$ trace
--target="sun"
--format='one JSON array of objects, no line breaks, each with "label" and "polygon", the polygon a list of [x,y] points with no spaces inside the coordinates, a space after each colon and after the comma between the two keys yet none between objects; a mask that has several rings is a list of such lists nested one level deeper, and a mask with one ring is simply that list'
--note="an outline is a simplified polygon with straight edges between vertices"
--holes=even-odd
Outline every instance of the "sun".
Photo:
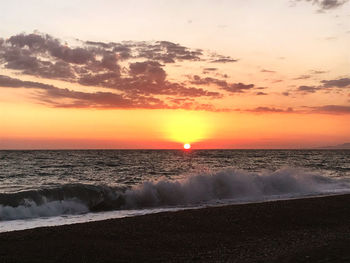
[{"label": "sun", "polygon": [[189,143],[186,143],[186,145],[185,143],[183,147],[185,147],[183,148],[187,150],[191,148],[191,145]]},{"label": "sun", "polygon": [[194,143],[202,141],[210,136],[212,128],[212,126],[208,124],[212,122],[208,119],[207,115],[202,112],[186,111],[181,110],[177,111],[167,112],[166,117],[163,122],[163,133],[166,140],[174,142],[182,143],[186,143],[190,142]]}]

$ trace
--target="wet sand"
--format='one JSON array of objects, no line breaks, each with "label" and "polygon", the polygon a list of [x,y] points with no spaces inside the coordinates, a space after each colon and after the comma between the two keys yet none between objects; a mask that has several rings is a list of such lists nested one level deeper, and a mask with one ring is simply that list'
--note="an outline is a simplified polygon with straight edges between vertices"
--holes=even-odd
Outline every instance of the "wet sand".
[{"label": "wet sand", "polygon": [[350,195],[313,198],[252,204],[218,207],[154,214],[129,218],[117,219],[63,226],[50,227],[4,233],[0,233],[0,262],[191,262],[195,261],[200,262],[350,262]]}]

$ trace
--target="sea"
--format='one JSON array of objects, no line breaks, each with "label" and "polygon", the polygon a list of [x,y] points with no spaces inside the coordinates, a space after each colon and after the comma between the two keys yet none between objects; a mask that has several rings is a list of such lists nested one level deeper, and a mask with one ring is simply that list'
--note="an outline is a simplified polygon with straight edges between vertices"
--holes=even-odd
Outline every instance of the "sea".
[{"label": "sea", "polygon": [[186,209],[199,209],[205,207],[270,201],[350,193],[350,150],[30,150],[20,151],[0,151],[0,232],[19,230],[47,226],[79,223],[116,218],[135,216],[166,211],[174,211]]}]

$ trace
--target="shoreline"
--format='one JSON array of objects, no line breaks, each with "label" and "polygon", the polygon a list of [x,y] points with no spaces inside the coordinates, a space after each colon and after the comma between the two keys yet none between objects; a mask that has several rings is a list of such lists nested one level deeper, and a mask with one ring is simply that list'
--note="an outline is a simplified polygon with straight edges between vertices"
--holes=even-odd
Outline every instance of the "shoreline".
[{"label": "shoreline", "polygon": [[[170,212],[177,212],[187,210],[192,210],[240,205],[257,204],[280,201],[327,197],[338,196],[350,194],[349,190],[337,193],[326,193],[315,195],[306,195],[290,197],[284,197],[275,199],[255,200],[243,200],[235,202],[222,203],[198,205],[199,206],[180,206],[158,207],[153,207],[141,209],[121,210],[110,210],[98,212],[91,212],[75,215],[65,215],[49,217],[41,217],[0,221],[0,233],[5,233],[17,231],[23,231],[32,229],[70,225],[82,224],[94,222],[140,216]],[[22,227],[13,227],[16,223],[22,225]],[[10,225],[7,230],[3,230],[2,228],[6,229],[6,225],[4,228],[4,224]],[[2,222],[3,226],[1,226]]]},{"label": "shoreline", "polygon": [[350,243],[350,193],[328,196],[308,197],[300,199],[279,200],[257,203],[226,205],[151,214],[75,224],[38,228],[0,233],[0,262],[109,262],[152,261],[189,262],[194,261],[203,262],[220,262],[224,261],[237,262],[320,262],[350,262],[350,254],[348,250]]}]

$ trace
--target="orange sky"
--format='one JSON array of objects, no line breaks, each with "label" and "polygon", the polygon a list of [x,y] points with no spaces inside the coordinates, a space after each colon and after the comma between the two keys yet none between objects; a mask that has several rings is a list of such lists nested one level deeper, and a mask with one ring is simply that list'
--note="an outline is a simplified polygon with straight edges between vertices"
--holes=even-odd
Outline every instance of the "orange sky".
[{"label": "orange sky", "polygon": [[[349,3],[328,5],[325,1],[261,1],[221,1],[215,5],[210,1],[202,1],[200,6],[193,0],[164,5],[157,1],[123,3],[116,1],[90,1],[82,8],[64,1],[57,6],[37,5],[32,14],[22,14],[28,22],[24,24],[8,14],[14,13],[15,3],[5,5],[6,15],[0,19],[0,149],[60,149],[117,148],[166,149],[181,148],[184,143],[191,143],[193,148],[304,148],[340,144],[350,141],[350,56],[348,50],[350,40]],[[133,10],[136,20],[122,14],[117,18],[109,10]],[[106,10],[101,20],[94,10]],[[39,13],[47,23],[43,25],[36,19]],[[69,26],[63,28],[57,23],[61,19]]]}]

